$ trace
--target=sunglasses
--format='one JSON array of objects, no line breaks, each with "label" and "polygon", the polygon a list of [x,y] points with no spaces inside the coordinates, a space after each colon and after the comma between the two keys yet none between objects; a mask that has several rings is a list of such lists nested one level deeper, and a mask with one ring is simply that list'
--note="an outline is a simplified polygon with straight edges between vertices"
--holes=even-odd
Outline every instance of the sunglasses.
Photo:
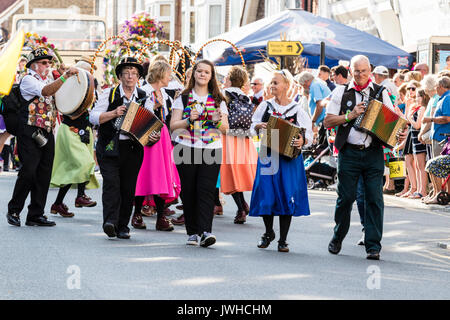
[{"label": "sunglasses", "polygon": [[414,87],[410,87],[406,89],[409,90],[416,91],[416,88]]},{"label": "sunglasses", "polygon": [[260,85],[260,83],[250,83],[250,85]]},{"label": "sunglasses", "polygon": [[38,61],[36,62],[45,66],[46,65],[50,65],[50,62],[48,61]]}]

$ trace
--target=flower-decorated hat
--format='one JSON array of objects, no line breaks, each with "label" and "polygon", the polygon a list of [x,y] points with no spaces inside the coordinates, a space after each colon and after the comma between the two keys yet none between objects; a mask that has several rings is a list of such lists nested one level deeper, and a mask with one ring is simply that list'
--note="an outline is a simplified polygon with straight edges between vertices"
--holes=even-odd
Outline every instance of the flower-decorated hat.
[{"label": "flower-decorated hat", "polygon": [[140,64],[136,58],[132,57],[124,57],[116,67],[115,70],[116,76],[117,74],[118,78],[121,73],[123,68],[129,66],[137,68],[139,72],[139,74],[142,78],[143,72],[144,70],[142,65]]},{"label": "flower-decorated hat", "polygon": [[54,57],[48,52],[47,48],[41,47],[35,49],[27,56],[28,61],[26,65],[27,68],[29,68],[31,64],[39,60],[46,59],[52,60]]}]

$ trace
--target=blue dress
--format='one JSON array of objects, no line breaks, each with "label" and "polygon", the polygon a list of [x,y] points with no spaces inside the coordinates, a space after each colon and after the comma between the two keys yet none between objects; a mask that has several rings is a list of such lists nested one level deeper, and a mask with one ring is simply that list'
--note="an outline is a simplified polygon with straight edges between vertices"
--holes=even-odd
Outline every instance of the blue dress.
[{"label": "blue dress", "polygon": [[[275,152],[271,154],[269,149],[266,153],[266,148],[261,148],[258,159],[255,181],[253,187],[251,199],[249,216],[255,216],[272,215],[279,216],[283,215],[300,216],[306,216],[310,215],[309,203],[307,189],[307,184],[302,154],[295,159],[291,159],[284,156],[280,156]],[[267,109],[261,121],[266,123],[269,115]],[[290,117],[284,118],[289,121]]]},{"label": "blue dress", "polygon": [[296,158],[291,160],[283,156],[278,157],[275,153],[273,158],[268,156],[258,159],[256,175],[251,198],[250,210],[249,215],[252,216],[273,215],[278,216],[282,215],[301,216],[305,216],[310,215],[309,203],[307,189],[307,185],[302,154]]}]

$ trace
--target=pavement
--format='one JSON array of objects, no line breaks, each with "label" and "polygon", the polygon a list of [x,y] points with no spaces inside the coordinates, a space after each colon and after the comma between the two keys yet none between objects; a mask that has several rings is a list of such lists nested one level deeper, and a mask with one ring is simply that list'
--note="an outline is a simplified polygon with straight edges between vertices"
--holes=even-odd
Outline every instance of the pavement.
[{"label": "pavement", "polygon": [[[309,190],[310,216],[293,218],[288,237],[290,253],[278,253],[276,240],[266,250],[255,247],[265,228],[261,218],[249,217],[244,225],[232,224],[236,209],[231,196],[225,196],[224,215],[214,217],[213,233],[217,236],[217,243],[209,248],[185,246],[187,238],[184,226],[176,226],[173,232],[155,231],[155,217],[144,217],[148,230],[131,230],[131,240],[108,239],[102,230],[101,189],[87,191],[88,195],[101,204],[91,208],[74,208],[75,190],[70,190],[65,202],[76,215],[73,219],[49,214],[50,206],[56,197],[57,189],[50,189],[46,209],[49,219],[56,221],[56,227],[47,228],[22,226],[18,228],[8,225],[5,217],[0,216],[0,299],[107,299],[220,300],[229,299],[234,300],[363,299],[450,299],[450,250],[442,245],[450,242],[450,215],[447,207],[423,205],[420,200],[400,199],[393,196],[385,196],[384,228],[380,261],[367,261],[364,247],[355,245],[361,236],[361,228],[355,205],[350,229],[338,256],[328,254],[327,245],[332,236],[333,218],[336,196],[334,191]],[[1,173],[0,178],[0,202],[5,214],[15,181],[15,173]],[[278,237],[279,231],[278,218],[273,226]],[[251,195],[249,191],[245,196],[249,203]],[[26,207],[21,216],[25,221]]]}]

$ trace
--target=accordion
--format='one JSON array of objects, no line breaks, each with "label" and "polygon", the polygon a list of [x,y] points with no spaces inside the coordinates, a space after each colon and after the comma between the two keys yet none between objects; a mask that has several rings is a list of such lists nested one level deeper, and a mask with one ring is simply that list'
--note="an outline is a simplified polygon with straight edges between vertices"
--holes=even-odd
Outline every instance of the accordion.
[{"label": "accordion", "polygon": [[135,102],[131,102],[127,108],[125,114],[117,118],[114,124],[115,128],[124,134],[128,136],[134,140],[138,142],[143,146],[149,145],[149,135],[154,132],[159,132],[163,126],[163,122],[151,111],[141,106]]},{"label": "accordion", "polygon": [[290,158],[296,158],[301,153],[301,149],[292,146],[293,139],[297,139],[301,135],[305,140],[305,128],[302,128],[293,124],[288,121],[271,115],[268,120],[266,129],[264,133],[261,141],[261,145],[265,147],[269,148],[273,151]]},{"label": "accordion", "polygon": [[398,115],[392,110],[376,99],[372,99],[369,103],[364,113],[359,116],[355,121],[353,127],[358,130],[365,132],[381,141],[385,145],[391,148],[393,148],[398,142],[397,132],[403,131],[407,123],[407,121]]}]

